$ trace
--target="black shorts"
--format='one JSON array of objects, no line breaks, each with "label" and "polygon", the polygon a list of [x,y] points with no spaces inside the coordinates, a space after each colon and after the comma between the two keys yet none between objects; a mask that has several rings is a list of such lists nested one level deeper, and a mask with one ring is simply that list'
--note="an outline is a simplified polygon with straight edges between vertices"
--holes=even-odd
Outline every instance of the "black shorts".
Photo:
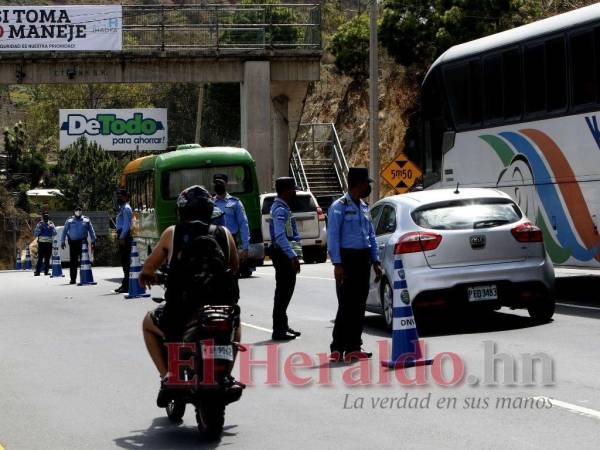
[{"label": "black shorts", "polygon": [[168,308],[166,304],[162,304],[150,312],[150,316],[155,326],[156,326],[164,333],[166,340],[180,340],[182,335],[185,322],[182,317],[174,312],[172,308]]}]

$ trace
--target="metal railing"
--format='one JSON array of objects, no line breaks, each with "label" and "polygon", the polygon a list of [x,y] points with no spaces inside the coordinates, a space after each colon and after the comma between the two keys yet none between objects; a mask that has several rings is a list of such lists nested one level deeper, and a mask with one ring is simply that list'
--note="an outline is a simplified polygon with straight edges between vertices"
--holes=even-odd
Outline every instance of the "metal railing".
[{"label": "metal railing", "polygon": [[317,2],[302,4],[252,4],[248,5],[212,4],[201,4],[176,6],[166,5],[123,5],[123,49],[127,51],[145,49],[244,50],[287,49],[321,50],[321,13],[320,6]]},{"label": "metal railing", "polygon": [[300,124],[298,134],[299,138],[295,142],[295,150],[300,158],[317,160],[320,159],[327,159],[332,161],[340,186],[345,193],[348,189],[347,181],[348,165],[334,123],[316,123],[314,124]]},{"label": "metal railing", "polygon": [[292,156],[290,162],[290,166],[291,172],[297,186],[298,186],[304,191],[309,191],[310,188],[306,174],[297,143],[295,143],[292,152]]}]

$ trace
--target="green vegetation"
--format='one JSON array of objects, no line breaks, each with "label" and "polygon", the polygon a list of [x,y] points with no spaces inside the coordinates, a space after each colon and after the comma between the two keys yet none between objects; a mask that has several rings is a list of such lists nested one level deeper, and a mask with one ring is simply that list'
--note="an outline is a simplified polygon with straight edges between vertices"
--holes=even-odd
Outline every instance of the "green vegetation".
[{"label": "green vegetation", "polygon": [[60,151],[56,169],[57,175],[57,186],[65,196],[65,204],[71,207],[81,204],[85,210],[112,210],[112,197],[118,182],[118,178],[121,168],[115,157],[93,142],[89,142],[83,137],[67,148]]},{"label": "green vegetation", "polygon": [[22,122],[18,122],[13,128],[6,128],[4,131],[4,145],[7,156],[7,179],[6,186],[10,189],[18,188],[24,190],[35,188],[39,183],[47,169],[45,147],[33,144]]},{"label": "green vegetation", "polygon": [[368,76],[369,40],[369,20],[368,16],[363,14],[341,25],[333,36],[327,48],[335,57],[335,63],[336,67],[342,74],[350,76],[357,80],[365,80]]}]

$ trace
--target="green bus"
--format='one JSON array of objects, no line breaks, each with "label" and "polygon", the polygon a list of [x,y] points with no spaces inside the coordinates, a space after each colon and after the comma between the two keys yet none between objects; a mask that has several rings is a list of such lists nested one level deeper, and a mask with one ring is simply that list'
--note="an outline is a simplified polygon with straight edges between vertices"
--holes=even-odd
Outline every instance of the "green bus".
[{"label": "green bus", "polygon": [[128,189],[131,195],[131,204],[134,214],[132,233],[137,242],[141,260],[145,259],[157,242],[162,232],[177,221],[176,200],[179,193],[184,189],[192,185],[201,185],[211,190],[213,175],[224,172],[229,178],[229,192],[242,201],[248,217],[250,232],[249,258],[241,274],[248,275],[256,265],[262,265],[264,258],[264,252],[259,201],[259,189],[255,166],[255,162],[249,152],[244,149],[228,147],[202,147],[196,144],[187,144],[177,147],[176,151],[142,157],[132,161],[126,165],[121,176],[121,187]]}]

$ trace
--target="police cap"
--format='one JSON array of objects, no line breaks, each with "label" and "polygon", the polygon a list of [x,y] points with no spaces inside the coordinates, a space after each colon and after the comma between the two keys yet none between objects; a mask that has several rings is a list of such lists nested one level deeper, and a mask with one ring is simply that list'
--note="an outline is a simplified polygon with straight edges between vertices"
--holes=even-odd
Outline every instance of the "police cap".
[{"label": "police cap", "polygon": [[296,184],[294,178],[290,177],[279,177],[275,182],[275,187],[276,191],[278,194],[288,189],[297,189]]},{"label": "police cap", "polygon": [[219,174],[215,174],[213,177],[213,183],[221,182],[226,184],[227,182],[228,184],[228,177],[226,174],[220,173]]}]

